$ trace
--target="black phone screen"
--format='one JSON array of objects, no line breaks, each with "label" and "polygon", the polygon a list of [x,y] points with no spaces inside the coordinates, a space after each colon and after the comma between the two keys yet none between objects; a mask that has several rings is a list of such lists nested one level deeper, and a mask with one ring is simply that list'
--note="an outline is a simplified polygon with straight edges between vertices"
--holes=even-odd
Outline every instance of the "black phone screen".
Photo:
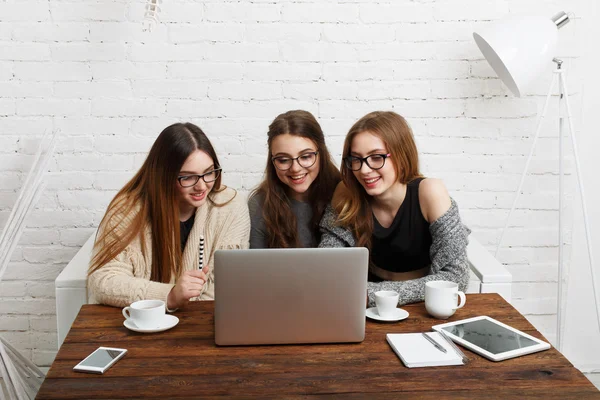
[{"label": "black phone screen", "polygon": [[106,349],[98,349],[95,351],[83,361],[78,365],[82,366],[91,367],[102,368],[108,365],[116,358],[124,352],[120,350]]}]

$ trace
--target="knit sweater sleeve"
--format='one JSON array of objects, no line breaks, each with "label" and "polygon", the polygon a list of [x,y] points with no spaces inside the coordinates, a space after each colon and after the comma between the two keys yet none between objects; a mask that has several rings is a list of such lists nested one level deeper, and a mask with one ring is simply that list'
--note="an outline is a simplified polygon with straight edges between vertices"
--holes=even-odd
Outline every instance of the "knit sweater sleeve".
[{"label": "knit sweater sleeve", "polygon": [[251,226],[250,217],[247,203],[238,195],[233,200],[230,205],[229,211],[220,228],[218,245],[217,243],[216,249],[248,249],[249,247],[250,232]]},{"label": "knit sweater sleeve", "polygon": [[208,270],[208,280],[204,286],[199,297],[200,300],[214,300],[214,253],[216,250],[245,249],[249,249],[250,223],[250,218],[247,203],[238,194],[231,201],[222,207],[216,207],[212,210],[215,213],[208,218],[206,228],[207,232],[207,243],[210,248],[208,250],[207,266]]},{"label": "knit sweater sleeve", "polygon": [[394,281],[368,282],[369,307],[375,306],[374,293],[380,290],[394,290],[400,294],[399,303],[401,305],[424,300],[426,282],[437,280],[443,280],[457,282],[460,291],[465,291],[469,280],[469,270],[466,251],[470,230],[461,223],[458,207],[455,201],[451,198],[451,207],[438,219],[431,224],[429,228],[432,238],[432,244],[430,248],[431,267],[429,275],[417,279],[405,281]]},{"label": "knit sweater sleeve", "polygon": [[119,307],[123,307],[128,305],[135,301],[147,299],[158,299],[167,302],[168,295],[174,285],[150,281],[149,278],[141,278],[133,276],[133,265],[121,256],[106,264],[101,268],[97,270],[88,277],[88,289],[93,302]]},{"label": "knit sweater sleeve", "polygon": [[321,239],[318,247],[322,248],[343,247],[355,247],[355,240],[350,230],[336,224],[337,215],[331,205],[328,205],[320,222],[319,227],[321,234]]},{"label": "knit sweater sleeve", "polygon": [[133,242],[113,259],[89,275],[87,284],[90,303],[97,303],[120,307],[124,307],[138,300],[151,299],[159,299],[166,302],[169,293],[174,285],[150,281],[151,269],[151,262],[143,257],[139,239]]}]

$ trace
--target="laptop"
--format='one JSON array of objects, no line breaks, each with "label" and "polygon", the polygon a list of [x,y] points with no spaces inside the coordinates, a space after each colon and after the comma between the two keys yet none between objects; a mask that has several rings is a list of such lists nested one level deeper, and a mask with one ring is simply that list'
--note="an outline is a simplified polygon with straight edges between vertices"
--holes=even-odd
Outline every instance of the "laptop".
[{"label": "laptop", "polygon": [[238,345],[360,342],[364,340],[367,287],[368,252],[366,248],[302,248],[288,249],[217,250],[214,257],[215,295],[215,341],[217,345]]}]

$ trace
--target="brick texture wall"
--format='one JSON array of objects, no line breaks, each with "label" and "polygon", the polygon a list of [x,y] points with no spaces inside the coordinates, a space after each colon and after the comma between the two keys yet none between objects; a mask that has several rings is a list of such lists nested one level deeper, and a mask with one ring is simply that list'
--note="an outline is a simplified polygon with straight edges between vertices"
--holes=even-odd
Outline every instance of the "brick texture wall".
[{"label": "brick texture wall", "polygon": [[[442,178],[460,207],[463,218],[481,242],[494,251],[516,189],[551,76],[550,69],[524,97],[513,98],[481,56],[471,36],[472,30],[508,14],[552,15],[561,10],[577,12],[584,0],[400,0],[282,1],[260,0],[164,1],[160,24],[152,33],[142,31],[144,1],[0,0],[0,227],[4,226],[43,132],[60,129],[60,142],[47,176],[48,188],[27,222],[27,227],[0,287],[0,334],[40,366],[50,366],[56,351],[54,280],[99,222],[110,199],[139,166],[157,134],[170,123],[190,120],[203,128],[213,142],[223,163],[225,183],[247,193],[259,182],[266,162],[266,128],[276,115],[290,109],[305,109],[314,113],[323,126],[331,151],[339,162],[343,138],[353,122],[367,112],[380,109],[396,111],[406,117],[415,131],[425,175]],[[548,118],[510,228],[498,257],[513,272],[513,304],[549,337],[553,337],[556,303],[558,144],[556,125]],[[581,112],[580,40],[584,34],[576,23],[582,15],[560,32],[559,55],[565,60],[575,117]],[[557,113],[557,101],[551,101],[548,116]],[[573,164],[567,159],[567,173],[573,173]],[[575,188],[574,179],[566,179],[570,190]],[[567,212],[574,201],[568,197]]]}]

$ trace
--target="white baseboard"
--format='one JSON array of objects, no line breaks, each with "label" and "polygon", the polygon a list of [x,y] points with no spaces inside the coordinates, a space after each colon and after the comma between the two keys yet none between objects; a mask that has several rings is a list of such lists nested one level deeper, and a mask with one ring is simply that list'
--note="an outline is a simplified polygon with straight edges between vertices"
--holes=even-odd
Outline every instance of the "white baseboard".
[{"label": "white baseboard", "polygon": [[600,372],[597,372],[593,373],[584,373],[584,374],[597,389],[600,390]]},{"label": "white baseboard", "polygon": [[600,374],[600,365],[599,363],[596,363],[592,364],[586,364],[576,365],[576,368],[580,370],[582,373],[587,374]]}]

